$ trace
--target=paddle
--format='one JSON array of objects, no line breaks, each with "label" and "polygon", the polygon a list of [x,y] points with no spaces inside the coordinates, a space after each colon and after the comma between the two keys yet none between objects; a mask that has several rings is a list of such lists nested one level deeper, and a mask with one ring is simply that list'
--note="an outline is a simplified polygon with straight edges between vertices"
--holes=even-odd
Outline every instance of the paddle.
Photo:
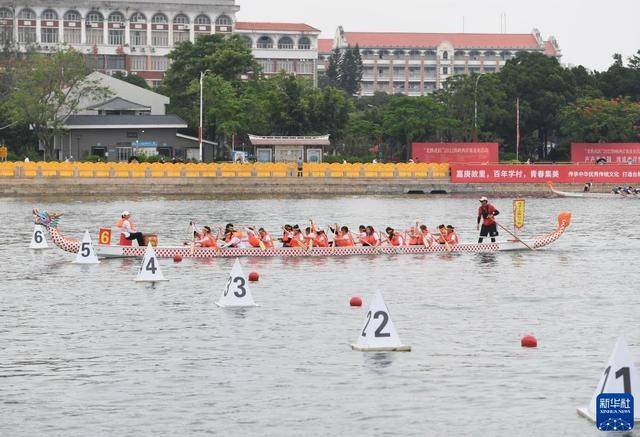
[{"label": "paddle", "polygon": [[515,238],[518,241],[524,245],[531,250],[534,251],[535,249],[528,244],[522,240],[516,235],[510,231],[510,230],[503,226],[494,219],[494,221],[497,225],[498,226],[505,231]]},{"label": "paddle", "polygon": [[444,242],[445,249],[449,252],[453,251],[452,250],[452,248],[448,242],[446,236],[446,234],[443,234],[441,230],[439,230],[440,235],[442,238]]}]

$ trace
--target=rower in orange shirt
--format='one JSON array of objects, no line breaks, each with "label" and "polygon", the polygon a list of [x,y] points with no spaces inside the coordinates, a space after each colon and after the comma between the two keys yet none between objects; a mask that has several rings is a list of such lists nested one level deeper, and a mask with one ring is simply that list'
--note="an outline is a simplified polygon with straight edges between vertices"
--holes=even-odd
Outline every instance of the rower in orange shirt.
[{"label": "rower in orange shirt", "polygon": [[279,239],[283,242],[283,247],[291,247],[291,241],[293,237],[293,229],[291,225],[287,224],[283,227],[283,235],[281,239]]},{"label": "rower in orange shirt", "polygon": [[380,239],[379,237],[372,226],[367,226],[365,229],[365,236],[360,239],[360,243],[364,246],[379,246],[380,244]]},{"label": "rower in orange shirt", "polygon": [[343,226],[338,229],[337,226],[334,232],[334,242],[335,246],[340,247],[351,247],[355,246],[355,244],[347,226]]},{"label": "rower in orange shirt", "polygon": [[387,238],[389,242],[392,246],[404,246],[405,244],[404,239],[400,233],[396,232],[393,228],[387,226],[386,230]]},{"label": "rower in orange shirt", "polygon": [[210,226],[204,226],[199,238],[195,241],[195,245],[200,247],[211,248],[218,248],[216,238],[212,235]]},{"label": "rower in orange shirt", "polygon": [[262,243],[264,244],[265,248],[271,248],[273,247],[273,243],[272,239],[270,235],[264,228],[260,228],[258,231],[259,236]]},{"label": "rower in orange shirt", "polygon": [[455,228],[451,225],[447,225],[446,230],[447,228],[447,242],[451,245],[455,245],[459,244],[460,240],[460,236],[456,233]]},{"label": "rower in orange shirt", "polygon": [[300,227],[296,224],[293,228],[293,234],[290,243],[291,247],[308,247],[305,236],[301,231]]},{"label": "rower in orange shirt", "polygon": [[315,247],[328,247],[329,245],[328,237],[322,228],[317,228],[316,231],[314,240],[313,245]]},{"label": "rower in orange shirt", "polygon": [[428,245],[428,247],[431,247],[435,241],[435,237],[431,234],[426,225],[422,224],[424,225],[420,225],[420,233],[422,237],[422,244],[424,245]]},{"label": "rower in orange shirt", "polygon": [[413,246],[421,246],[424,244],[422,232],[419,232],[419,228],[411,227],[408,234],[409,236],[409,240],[408,245]]}]

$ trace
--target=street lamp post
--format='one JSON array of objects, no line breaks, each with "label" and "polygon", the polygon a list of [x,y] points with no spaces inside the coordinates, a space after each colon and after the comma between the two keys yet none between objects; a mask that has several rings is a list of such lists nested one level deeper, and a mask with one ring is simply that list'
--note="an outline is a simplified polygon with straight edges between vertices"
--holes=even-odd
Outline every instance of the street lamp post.
[{"label": "street lamp post", "polygon": [[478,105],[477,99],[477,95],[478,83],[482,75],[480,74],[479,73],[475,81],[474,94],[474,124],[473,141],[476,142],[478,141],[477,128]]},{"label": "street lamp post", "polygon": [[200,78],[199,82],[200,88],[199,124],[198,134],[199,150],[199,161],[202,162],[203,160],[203,80],[206,75],[211,70],[200,71]]}]

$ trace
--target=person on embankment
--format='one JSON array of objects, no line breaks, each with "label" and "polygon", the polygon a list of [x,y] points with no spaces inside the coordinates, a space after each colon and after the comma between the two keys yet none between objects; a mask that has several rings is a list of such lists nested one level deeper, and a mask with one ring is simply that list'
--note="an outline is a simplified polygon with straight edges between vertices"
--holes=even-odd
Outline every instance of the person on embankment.
[{"label": "person on embankment", "polygon": [[[498,236],[497,225],[495,218],[495,216],[499,215],[499,211],[490,203],[486,197],[482,196],[479,200],[482,205],[478,208],[477,223],[477,228],[480,232],[478,243],[483,243],[483,238],[489,236],[491,237],[491,242],[495,243],[495,237]],[[480,224],[482,221],[482,227]]]}]

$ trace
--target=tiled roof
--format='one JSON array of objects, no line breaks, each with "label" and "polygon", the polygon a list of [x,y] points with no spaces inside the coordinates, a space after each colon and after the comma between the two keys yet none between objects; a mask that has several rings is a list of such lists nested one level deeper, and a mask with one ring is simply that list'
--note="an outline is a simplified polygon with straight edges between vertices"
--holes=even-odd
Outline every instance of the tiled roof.
[{"label": "tiled roof", "polygon": [[558,55],[558,51],[555,46],[551,41],[545,41],[544,46],[544,53],[549,56],[556,56]]},{"label": "tiled roof", "polygon": [[462,33],[397,33],[367,32],[345,32],[344,35],[347,43],[353,46],[357,44],[362,48],[373,48],[386,47],[413,48],[436,47],[443,42],[447,41],[457,48],[532,49],[541,48],[533,34],[484,34]]},{"label": "tiled roof", "polygon": [[265,31],[288,31],[311,32],[320,32],[320,30],[308,25],[304,23],[287,23],[265,22],[242,22],[238,21],[235,25],[236,30]]},{"label": "tiled roof", "polygon": [[334,40],[332,39],[318,39],[318,53],[329,53],[333,50],[333,46]]},{"label": "tiled roof", "polygon": [[177,115],[171,114],[169,115],[73,115],[68,117],[65,121],[65,127],[69,128],[84,129],[97,127],[104,128],[138,127],[155,128],[184,128],[188,127],[186,122]]}]

